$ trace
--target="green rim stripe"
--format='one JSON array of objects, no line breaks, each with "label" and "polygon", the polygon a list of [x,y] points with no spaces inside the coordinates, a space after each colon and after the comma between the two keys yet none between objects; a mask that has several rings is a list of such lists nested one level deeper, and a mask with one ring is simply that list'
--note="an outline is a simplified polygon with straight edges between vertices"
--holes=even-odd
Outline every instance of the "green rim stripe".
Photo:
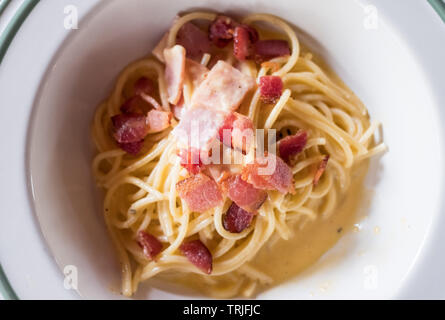
[{"label": "green rim stripe", "polygon": [[0,37],[0,63],[1,63],[8,48],[14,37],[22,24],[28,15],[39,1],[40,0],[26,0],[22,5],[17,11],[5,29],[3,33]]},{"label": "green rim stripe", "polygon": [[[8,24],[5,29],[3,33],[0,37],[0,65],[13,39],[20,27],[39,0],[26,0],[17,11]],[[15,300],[19,299],[17,295],[10,284],[0,264],[0,291],[4,299]],[[11,1],[9,0],[3,0],[0,4],[0,14],[2,14]]]},{"label": "green rim stripe", "polygon": [[10,4],[11,0],[2,0],[0,3],[0,16],[9,4]]},{"label": "green rim stripe", "polygon": [[445,22],[445,0],[427,0],[436,11],[443,21]]}]

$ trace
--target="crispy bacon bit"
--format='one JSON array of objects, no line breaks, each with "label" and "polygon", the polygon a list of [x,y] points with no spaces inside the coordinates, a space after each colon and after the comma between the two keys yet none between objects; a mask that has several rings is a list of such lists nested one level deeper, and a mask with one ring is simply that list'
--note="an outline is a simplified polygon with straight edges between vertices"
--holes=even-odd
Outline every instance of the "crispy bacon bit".
[{"label": "crispy bacon bit", "polygon": [[323,158],[323,159],[320,163],[315,174],[315,176],[313,182],[314,187],[317,186],[322,176],[326,169],[330,156],[328,155]]},{"label": "crispy bacon bit", "polygon": [[205,273],[207,274],[211,274],[213,261],[212,256],[210,252],[206,246],[199,240],[192,240],[194,241],[184,242],[180,247],[180,251],[186,256],[189,261]]},{"label": "crispy bacon bit", "polygon": [[192,23],[188,22],[183,25],[178,32],[176,41],[185,48],[188,59],[189,58],[196,61],[200,61],[204,53],[209,53],[211,44],[208,38],[207,33],[203,32],[202,30]]},{"label": "crispy bacon bit", "polygon": [[219,140],[227,146],[241,151],[244,153],[246,153],[252,145],[254,138],[254,127],[252,121],[247,117],[238,113],[232,113],[227,116],[222,127],[220,128],[219,133]]},{"label": "crispy bacon bit", "polygon": [[140,96],[133,96],[124,102],[120,108],[121,112],[124,113],[134,113],[143,114],[148,111],[149,107],[149,106],[145,100]]},{"label": "crispy bacon bit", "polygon": [[141,77],[135,82],[134,87],[134,95],[138,95],[142,94],[153,95],[155,90],[155,86],[153,82],[150,78],[145,77]]},{"label": "crispy bacon bit", "polygon": [[253,57],[254,51],[253,44],[258,41],[259,36],[257,30],[247,25],[241,25],[235,28],[234,37],[234,54],[237,59],[242,61]]},{"label": "crispy bacon bit", "polygon": [[172,113],[170,112],[155,110],[150,110],[147,115],[148,133],[155,133],[160,132],[166,129],[170,126],[172,115]]},{"label": "crispy bacon bit", "polygon": [[223,217],[223,225],[224,229],[232,233],[240,233],[251,225],[254,215],[254,214],[244,210],[238,206],[234,201],[226,213]]},{"label": "crispy bacon bit", "polygon": [[260,63],[280,56],[290,55],[290,50],[288,42],[284,40],[261,40],[256,42],[254,46],[255,56],[255,60]]},{"label": "crispy bacon bit", "polygon": [[235,111],[240,105],[245,96],[255,85],[254,79],[244,74],[224,61],[218,61],[217,63],[208,74],[207,78],[196,89],[192,97],[191,106],[192,108],[201,107],[206,107],[214,110],[225,111]]},{"label": "crispy bacon bit", "polygon": [[266,200],[268,196],[266,190],[257,189],[251,184],[247,182],[242,179],[241,175],[234,175],[222,182],[223,187],[227,192],[228,197],[241,208],[246,211],[251,213],[255,213],[262,205]]},{"label": "crispy bacon bit", "polygon": [[176,45],[171,48],[164,50],[164,57],[166,65],[165,70],[165,77],[167,85],[168,99],[170,103],[175,104],[180,100],[182,93],[182,89],[184,80],[185,72],[186,53],[185,48],[179,45]]},{"label": "crispy bacon bit", "polygon": [[280,158],[273,154],[269,153],[264,157],[257,157],[253,163],[247,165],[243,168],[242,179],[252,184],[255,188],[269,190],[277,190],[283,194],[292,193],[294,192],[292,169]]},{"label": "crispy bacon bit", "polygon": [[297,133],[297,134],[285,137],[279,141],[279,152],[280,156],[286,163],[290,164],[292,159],[300,153],[302,152],[307,143],[307,134],[304,130]]},{"label": "crispy bacon bit", "polygon": [[217,47],[222,48],[228,45],[234,36],[236,26],[237,27],[238,23],[229,17],[225,16],[219,16],[209,25],[209,38]]},{"label": "crispy bacon bit", "polygon": [[185,200],[190,210],[196,212],[204,212],[221,204],[223,200],[221,192],[216,182],[207,176],[201,173],[197,174],[179,182],[176,185],[177,190],[180,197]]},{"label": "crispy bacon bit", "polygon": [[144,142],[144,140],[141,140],[136,142],[130,143],[118,143],[119,147],[126,152],[132,155],[137,155],[141,150],[143,146]]},{"label": "crispy bacon bit", "polygon": [[277,76],[262,76],[259,83],[261,99],[263,102],[273,104],[281,97],[283,89],[283,83],[281,77]]},{"label": "crispy bacon bit", "polygon": [[143,231],[139,231],[137,234],[137,241],[139,245],[143,250],[144,255],[149,259],[152,260],[160,253],[162,249],[162,245],[160,241],[155,237],[152,235],[148,233]]},{"label": "crispy bacon bit", "polygon": [[114,116],[111,118],[113,125],[113,136],[118,143],[131,143],[138,142],[143,139],[148,133],[148,127],[145,116],[140,114],[132,113],[128,113],[126,114],[121,114]]},{"label": "crispy bacon bit", "polygon": [[192,147],[188,149],[181,149],[178,154],[180,158],[180,163],[182,167],[186,168],[189,173],[192,174],[197,174],[201,171],[203,164],[200,158],[200,151],[197,149]]}]

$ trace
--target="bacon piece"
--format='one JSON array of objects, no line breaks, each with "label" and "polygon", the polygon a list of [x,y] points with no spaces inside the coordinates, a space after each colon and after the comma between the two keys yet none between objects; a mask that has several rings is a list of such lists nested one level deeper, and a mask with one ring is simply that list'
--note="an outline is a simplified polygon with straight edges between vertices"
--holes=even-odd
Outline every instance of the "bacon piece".
[{"label": "bacon piece", "polygon": [[195,108],[183,113],[182,118],[180,122],[173,131],[173,134],[177,139],[181,147],[193,147],[199,150],[208,150],[213,142],[217,137],[219,128],[223,125],[226,115],[225,113],[219,112],[206,108]]},{"label": "bacon piece", "polygon": [[234,38],[234,54],[237,59],[242,61],[248,59],[252,58],[254,54],[254,49],[253,44],[258,41],[259,36],[257,30],[249,26],[245,25],[241,25],[235,29]]},{"label": "bacon piece", "polygon": [[255,60],[260,63],[280,56],[290,55],[290,50],[288,42],[284,40],[261,40],[256,42],[254,46],[255,56]]},{"label": "bacon piece", "polygon": [[123,150],[128,153],[132,155],[137,155],[141,150],[143,146],[144,142],[144,140],[140,140],[140,141],[129,143],[118,143],[118,146]]},{"label": "bacon piece", "polygon": [[252,145],[254,141],[254,127],[252,121],[247,117],[238,113],[234,112],[227,116],[222,127],[220,128],[219,133],[219,140],[227,146],[241,151],[245,153],[249,150]]},{"label": "bacon piece", "polygon": [[262,101],[270,104],[274,103],[281,97],[283,89],[283,83],[281,77],[277,76],[262,76],[259,83],[260,91],[260,96]]},{"label": "bacon piece", "polygon": [[281,158],[269,152],[265,157],[257,157],[254,162],[255,163],[248,164],[243,168],[242,179],[252,184],[255,188],[267,190],[277,190],[283,194],[292,193],[294,192],[293,181],[293,177],[291,169]]},{"label": "bacon piece", "polygon": [[176,183],[176,186],[179,196],[185,200],[190,210],[196,212],[204,212],[219,205],[221,205],[223,200],[221,192],[216,182],[207,176],[201,173],[200,173]]},{"label": "bacon piece", "polygon": [[290,164],[292,159],[297,155],[302,152],[307,143],[307,134],[304,130],[297,133],[297,134],[285,137],[279,141],[279,152],[280,156],[286,163]]},{"label": "bacon piece", "polygon": [[134,87],[134,95],[140,95],[142,94],[153,95],[155,91],[155,86],[153,81],[149,78],[145,77],[141,77],[135,82]]},{"label": "bacon piece", "polygon": [[184,79],[185,73],[186,50],[181,45],[176,45],[171,48],[164,50],[164,57],[166,65],[165,72],[165,77],[167,85],[168,99],[170,103],[175,104],[179,101],[181,97]]},{"label": "bacon piece", "polygon": [[209,73],[209,69],[203,65],[194,61],[190,59],[186,59],[186,74],[195,88],[199,86],[205,79],[206,78],[208,73]]},{"label": "bacon piece", "polygon": [[160,253],[162,249],[162,245],[160,241],[155,237],[152,235],[148,233],[143,231],[139,231],[137,234],[137,241],[139,245],[143,250],[144,255],[149,259],[152,260]]},{"label": "bacon piece", "polygon": [[130,143],[137,142],[145,138],[148,133],[148,127],[145,116],[140,114],[132,113],[128,113],[126,114],[121,114],[114,116],[111,118],[113,126],[113,136],[118,143]]},{"label": "bacon piece", "polygon": [[189,261],[205,273],[207,274],[211,274],[213,261],[212,256],[210,252],[206,246],[199,240],[195,240],[182,243],[180,247],[180,251],[184,254]]},{"label": "bacon piece", "polygon": [[313,182],[314,187],[317,186],[322,176],[326,169],[330,156],[328,155],[323,158],[323,159],[320,163],[315,174]]},{"label": "bacon piece", "polygon": [[160,132],[166,129],[170,126],[171,123],[172,113],[170,112],[155,110],[150,110],[147,115],[148,133],[155,133]]},{"label": "bacon piece", "polygon": [[121,112],[124,113],[135,113],[142,114],[146,113],[149,109],[150,108],[146,101],[140,96],[133,96],[124,102],[120,108]]},{"label": "bacon piece", "polygon": [[207,33],[203,31],[191,22],[187,22],[178,30],[176,42],[181,45],[185,48],[187,57],[191,59],[196,61],[200,61],[204,53],[209,53],[210,51],[211,44],[208,38]]},{"label": "bacon piece", "polygon": [[201,107],[206,107],[214,110],[225,111],[227,112],[236,110],[240,105],[246,94],[254,87],[255,83],[254,79],[244,74],[224,61],[218,61],[217,63],[208,74],[207,78],[196,89],[192,97],[191,106],[192,108]]},{"label": "bacon piece", "polygon": [[244,210],[240,207],[234,202],[233,202],[226,213],[223,217],[223,225],[224,229],[232,233],[240,233],[251,225],[254,215],[254,214]]},{"label": "bacon piece", "polygon": [[203,164],[200,157],[200,152],[198,149],[194,148],[190,147],[192,148],[185,149],[181,149],[178,154],[181,160],[180,161],[181,166],[187,169],[187,171],[191,174],[198,174],[201,170],[203,166]]},{"label": "bacon piece", "polygon": [[214,45],[220,48],[223,48],[228,45],[234,36],[236,26],[237,27],[238,23],[229,17],[225,16],[219,16],[209,25],[209,37],[210,41],[212,41]]},{"label": "bacon piece", "polygon": [[255,213],[262,205],[266,200],[268,195],[265,190],[255,188],[253,185],[243,180],[240,174],[239,175],[235,175],[223,181],[224,188],[227,192],[228,197],[241,208],[246,211],[251,213]]}]

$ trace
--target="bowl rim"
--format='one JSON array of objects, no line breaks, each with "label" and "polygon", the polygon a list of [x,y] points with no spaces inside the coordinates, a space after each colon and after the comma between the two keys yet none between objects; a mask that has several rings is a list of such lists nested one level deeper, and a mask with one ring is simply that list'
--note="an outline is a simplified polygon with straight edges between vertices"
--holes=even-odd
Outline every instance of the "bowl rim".
[{"label": "bowl rim", "polygon": [[[29,15],[40,1],[41,0],[24,0],[22,4],[15,13],[0,36],[0,66],[3,61],[3,59],[7,52],[16,35]],[[20,298],[12,286],[0,262],[0,293],[4,299],[18,300]],[[445,24],[445,3],[441,0],[428,0],[428,2]],[[0,0],[0,14],[1,16],[11,2],[11,0]]]}]

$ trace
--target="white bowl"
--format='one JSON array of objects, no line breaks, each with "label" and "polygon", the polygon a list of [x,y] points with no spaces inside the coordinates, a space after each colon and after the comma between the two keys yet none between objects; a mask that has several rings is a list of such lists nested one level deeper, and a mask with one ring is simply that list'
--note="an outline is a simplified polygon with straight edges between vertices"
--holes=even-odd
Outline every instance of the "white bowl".
[{"label": "white bowl", "polygon": [[[95,108],[109,93],[119,72],[129,63],[147,54],[152,48],[178,12],[195,9],[209,9],[241,15],[251,12],[265,12],[278,15],[296,25],[302,40],[325,58],[331,66],[368,106],[372,118],[382,120],[385,140],[391,151],[372,165],[367,182],[375,191],[368,216],[361,223],[360,232],[347,235],[315,265],[292,281],[272,288],[257,296],[264,299],[445,297],[439,289],[445,282],[439,275],[445,260],[440,254],[445,238],[440,232],[443,186],[443,129],[445,94],[442,89],[445,66],[439,59],[445,55],[445,44],[438,39],[445,34],[445,28],[427,3],[396,1],[374,1],[371,7],[360,1],[287,0],[261,1],[212,0],[142,1],[138,0],[106,1],[63,0],[56,3],[40,2],[23,25],[4,60],[0,77],[0,86],[4,91],[0,97],[1,113],[0,144],[3,150],[1,187],[0,260],[12,286],[20,298],[77,298],[75,291],[64,289],[63,268],[73,265],[78,269],[78,290],[83,298],[119,298],[120,273],[101,215],[101,197],[94,184],[90,167],[93,151],[90,135],[90,126]],[[199,296],[151,282],[143,287],[137,298],[194,298]],[[79,30],[63,29],[63,8],[70,3],[79,9]],[[371,20],[375,8],[379,17],[377,29]],[[419,22],[413,27],[410,17]],[[423,37],[427,33],[436,39]]]}]

